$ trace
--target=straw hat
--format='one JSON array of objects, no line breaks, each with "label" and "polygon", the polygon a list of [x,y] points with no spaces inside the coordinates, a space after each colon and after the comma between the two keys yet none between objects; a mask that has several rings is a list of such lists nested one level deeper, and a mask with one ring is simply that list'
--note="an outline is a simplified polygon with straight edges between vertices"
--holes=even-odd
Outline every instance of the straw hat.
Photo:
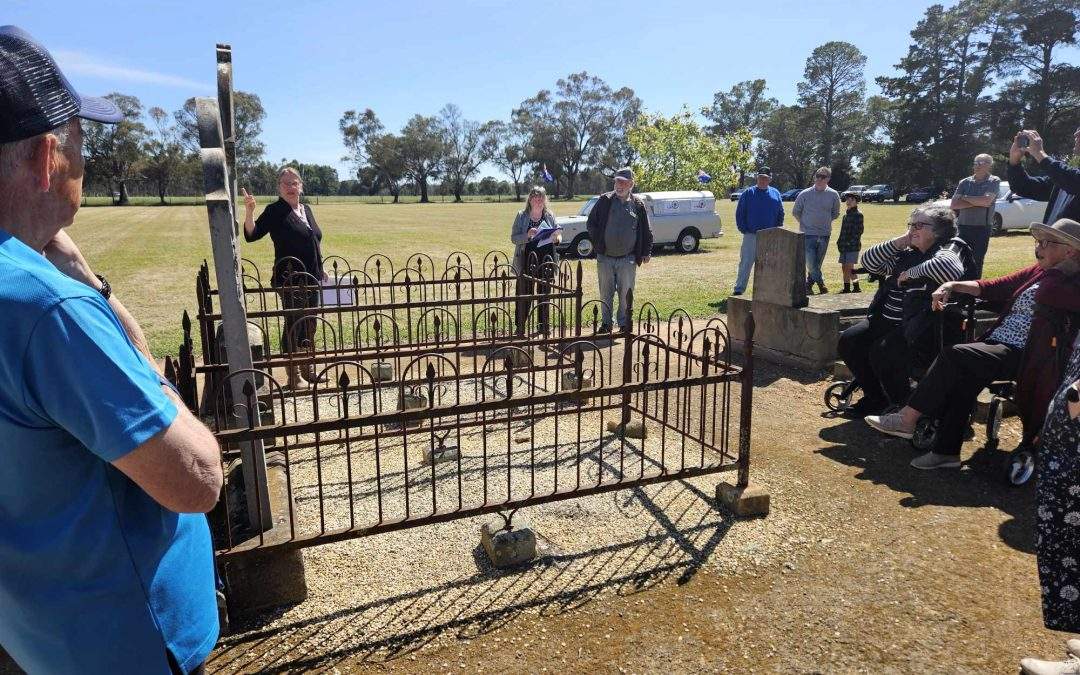
[{"label": "straw hat", "polygon": [[1080,250],[1080,223],[1070,219],[1058,219],[1054,224],[1050,226],[1040,223],[1031,223],[1030,228],[1032,234],[1061,243],[1071,246],[1072,248]]}]

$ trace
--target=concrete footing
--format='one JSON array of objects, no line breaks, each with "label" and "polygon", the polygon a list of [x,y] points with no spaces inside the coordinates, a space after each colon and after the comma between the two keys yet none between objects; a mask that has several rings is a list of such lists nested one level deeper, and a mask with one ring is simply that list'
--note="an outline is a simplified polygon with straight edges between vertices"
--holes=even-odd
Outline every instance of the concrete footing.
[{"label": "concrete footing", "polygon": [[647,428],[643,421],[634,421],[632,420],[624,425],[620,422],[616,420],[609,420],[606,426],[608,432],[628,438],[639,439],[643,439],[647,438]]},{"label": "concrete footing", "polygon": [[741,348],[745,340],[744,329],[747,315],[752,313],[755,321],[754,350],[755,355],[771,362],[811,371],[819,371],[831,366],[836,359],[836,347],[840,323],[840,315],[836,310],[811,307],[789,307],[755,300],[733,297],[728,299],[727,310],[729,332],[735,348]]},{"label": "concrete footing", "polygon": [[459,451],[458,446],[450,446],[431,448],[426,448],[424,452],[424,465],[428,466],[445,462],[456,461],[459,457]]},{"label": "concrete footing", "polygon": [[537,557],[537,541],[535,533],[529,526],[518,526],[508,531],[501,529],[497,522],[483,524],[481,531],[481,543],[493,565],[498,568],[504,568],[518,565],[531,561]]},{"label": "concrete footing", "polygon": [[767,490],[759,485],[751,483],[744,487],[739,487],[731,483],[725,482],[718,485],[716,491],[717,501],[735,515],[739,517],[763,517],[769,513],[770,505],[770,496]]}]

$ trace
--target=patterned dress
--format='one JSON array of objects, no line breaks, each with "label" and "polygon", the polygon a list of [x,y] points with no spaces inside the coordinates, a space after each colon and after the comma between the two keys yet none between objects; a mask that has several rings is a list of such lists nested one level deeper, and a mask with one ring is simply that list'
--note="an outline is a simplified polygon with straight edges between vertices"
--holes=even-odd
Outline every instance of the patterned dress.
[{"label": "patterned dress", "polygon": [[1080,338],[1074,345],[1062,384],[1053,397],[1042,432],[1038,457],[1039,467],[1037,482],[1037,556],[1042,598],[1044,622],[1047,628],[1075,633],[1080,632],[1080,418],[1070,420],[1065,389],[1080,378]]}]

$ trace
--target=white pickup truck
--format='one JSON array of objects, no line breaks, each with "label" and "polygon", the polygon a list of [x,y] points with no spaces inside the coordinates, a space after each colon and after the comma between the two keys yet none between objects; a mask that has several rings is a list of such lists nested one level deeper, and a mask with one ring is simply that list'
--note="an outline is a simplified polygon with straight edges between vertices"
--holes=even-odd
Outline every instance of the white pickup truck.
[{"label": "white pickup truck", "polygon": [[[654,252],[664,245],[672,245],[675,250],[685,253],[696,251],[702,238],[717,238],[723,234],[720,216],[715,211],[715,197],[710,191],[668,191],[637,194],[644,202],[648,211],[654,237]],[[560,253],[568,252],[578,257],[585,258],[594,254],[594,248],[586,229],[587,217],[599,197],[593,197],[587,201],[576,215],[555,218],[563,230]]]}]

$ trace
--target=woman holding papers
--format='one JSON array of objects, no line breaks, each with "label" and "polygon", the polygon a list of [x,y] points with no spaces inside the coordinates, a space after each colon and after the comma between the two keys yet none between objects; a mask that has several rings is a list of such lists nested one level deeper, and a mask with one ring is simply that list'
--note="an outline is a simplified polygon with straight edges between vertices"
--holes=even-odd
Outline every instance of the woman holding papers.
[{"label": "woman holding papers", "polygon": [[[244,234],[246,242],[254,242],[269,234],[274,244],[275,262],[271,283],[282,295],[283,309],[301,309],[318,305],[319,282],[329,280],[322,266],[321,244],[322,234],[310,206],[299,202],[304,187],[299,173],[295,168],[286,166],[278,172],[279,199],[266,207],[256,220],[254,216],[255,198],[242,189],[245,206]],[[294,353],[303,349],[310,349],[315,327],[314,318],[297,313],[285,317],[281,339],[281,350],[286,353]],[[317,380],[312,362],[304,362],[298,375],[295,365],[288,366],[288,386],[294,389],[303,388]]]},{"label": "woman holding papers", "polygon": [[[550,293],[559,261],[554,247],[561,242],[561,228],[556,224],[554,216],[548,208],[546,190],[540,186],[535,186],[530,189],[526,207],[515,217],[510,237],[515,246],[513,266],[517,274],[516,295],[521,296]],[[525,334],[530,312],[531,297],[524,297],[516,303],[516,332],[520,337]],[[549,306],[545,303],[541,303],[537,312],[539,322],[535,332],[544,333],[548,332]]]}]

